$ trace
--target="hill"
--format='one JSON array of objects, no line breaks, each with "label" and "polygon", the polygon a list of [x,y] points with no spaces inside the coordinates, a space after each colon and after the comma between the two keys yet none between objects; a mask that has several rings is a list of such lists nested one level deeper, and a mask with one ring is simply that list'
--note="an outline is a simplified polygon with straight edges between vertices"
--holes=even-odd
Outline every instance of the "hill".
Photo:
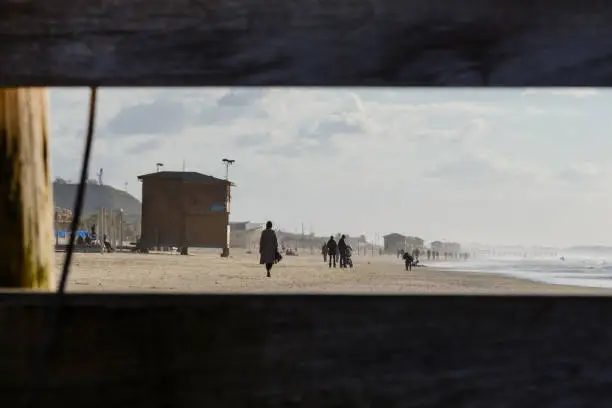
[{"label": "hill", "polygon": [[[117,189],[107,185],[99,185],[93,182],[88,182],[86,190],[86,194],[83,211],[83,216],[97,214],[100,208],[103,207],[110,210],[123,208],[125,213],[125,219],[129,221],[138,221],[141,213],[141,202],[130,194],[122,190]],[[72,209],[74,206],[78,185],[58,179],[53,184],[54,207]]]}]

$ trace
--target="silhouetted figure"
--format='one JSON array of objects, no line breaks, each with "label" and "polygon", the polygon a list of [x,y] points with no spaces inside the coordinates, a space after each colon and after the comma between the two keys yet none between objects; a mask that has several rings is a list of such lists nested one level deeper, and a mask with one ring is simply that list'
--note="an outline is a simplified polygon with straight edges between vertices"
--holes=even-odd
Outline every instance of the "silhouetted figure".
[{"label": "silhouetted figure", "polygon": [[325,243],[324,242],[321,251],[322,257],[323,255],[324,263],[328,262],[327,261],[327,257],[328,253],[327,244]]},{"label": "silhouetted figure", "polygon": [[420,250],[417,248],[416,247],[413,251],[413,255],[414,259],[418,261],[420,253]]},{"label": "silhouetted figure", "polygon": [[403,258],[405,262],[405,270],[410,272],[414,261],[414,257],[408,252],[405,252]]},{"label": "silhouetted figure", "polygon": [[273,264],[280,260],[278,249],[278,241],[275,232],[272,228],[272,222],[268,221],[266,224],[266,228],[261,234],[259,247],[260,257],[260,264],[264,264],[266,268],[267,277],[271,277],[271,271]]},{"label": "silhouetted figure", "polygon": [[345,268],[348,267],[353,268],[352,255],[352,247],[349,245],[348,244],[345,253],[345,257],[344,262]]},{"label": "silhouetted figure", "polygon": [[113,252],[114,250],[109,240],[108,239],[106,234],[104,234],[103,237],[102,244],[106,249],[109,252]]},{"label": "silhouetted figure", "polygon": [[346,259],[347,245],[345,241],[346,237],[344,234],[343,234],[338,242],[338,248],[339,260],[340,268],[345,268],[346,266]]},{"label": "silhouetted figure", "polygon": [[329,236],[331,237],[327,243],[327,250],[329,258],[329,266],[331,269],[332,265],[332,261],[334,269],[336,266],[336,262],[338,247],[338,245],[335,240],[333,236]]},{"label": "silhouetted figure", "polygon": [[430,260],[431,258],[432,252],[429,248],[426,253],[427,255],[427,259]]}]

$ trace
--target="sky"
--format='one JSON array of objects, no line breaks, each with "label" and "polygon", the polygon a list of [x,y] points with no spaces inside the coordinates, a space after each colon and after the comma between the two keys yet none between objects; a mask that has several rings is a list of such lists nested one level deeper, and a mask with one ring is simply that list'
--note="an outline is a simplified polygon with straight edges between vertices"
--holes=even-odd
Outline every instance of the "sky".
[{"label": "sky", "polygon": [[[374,239],[391,232],[420,236],[427,241],[448,240],[503,245],[612,245],[612,136],[612,91],[586,88],[507,89],[263,88],[104,88],[99,90],[96,129],[90,175],[104,167],[104,184],[127,190],[139,199],[142,191],[136,176],[156,171],[156,162],[164,162],[164,170],[193,171],[224,178],[223,157],[236,160],[228,174],[236,186],[232,194],[231,221],[273,222],[275,227],[287,231],[319,234],[346,233]],[[86,88],[51,88],[51,120],[52,176],[78,180],[85,137],[89,92]]]}]

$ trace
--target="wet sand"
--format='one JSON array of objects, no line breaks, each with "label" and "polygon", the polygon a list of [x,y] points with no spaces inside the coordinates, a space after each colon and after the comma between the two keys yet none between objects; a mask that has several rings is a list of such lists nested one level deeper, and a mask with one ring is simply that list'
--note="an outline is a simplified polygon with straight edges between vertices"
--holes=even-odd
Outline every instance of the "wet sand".
[{"label": "wet sand", "polygon": [[[258,255],[247,254],[242,250],[234,250],[230,258],[221,258],[218,252],[199,251],[191,250],[191,255],[112,253],[78,253],[74,255],[67,291],[92,292],[166,292],[199,293],[329,293],[376,294],[545,294],[612,294],[612,290],[544,284],[491,274],[457,272],[437,270],[433,267],[415,268],[410,272],[404,271],[402,262],[394,257],[380,256],[354,256],[355,268],[351,270],[331,269],[324,264],[321,257],[308,255],[286,256],[281,263],[273,267],[271,279],[266,277],[264,267],[258,263]],[[63,253],[57,253],[56,265],[59,273],[63,260]]]}]

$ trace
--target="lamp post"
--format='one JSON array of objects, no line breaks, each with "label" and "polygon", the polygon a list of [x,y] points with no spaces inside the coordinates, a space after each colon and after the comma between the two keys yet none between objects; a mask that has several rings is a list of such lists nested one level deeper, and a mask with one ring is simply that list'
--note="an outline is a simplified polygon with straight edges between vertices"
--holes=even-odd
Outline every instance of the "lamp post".
[{"label": "lamp post", "polygon": [[229,216],[231,196],[231,186],[229,180],[229,167],[235,163],[235,160],[226,158],[223,158],[222,161],[226,168],[225,175],[225,179],[227,183],[227,209],[226,233],[225,246],[222,252],[221,257],[229,257],[229,234],[230,236]]},{"label": "lamp post", "polygon": [[156,164],[156,171],[159,172],[160,170],[160,168],[164,166],[164,164],[160,162],[159,162],[157,163]]},{"label": "lamp post", "polygon": [[123,248],[123,221],[124,209],[122,208],[121,207],[119,217],[120,215],[119,222],[119,249],[122,250]]}]

